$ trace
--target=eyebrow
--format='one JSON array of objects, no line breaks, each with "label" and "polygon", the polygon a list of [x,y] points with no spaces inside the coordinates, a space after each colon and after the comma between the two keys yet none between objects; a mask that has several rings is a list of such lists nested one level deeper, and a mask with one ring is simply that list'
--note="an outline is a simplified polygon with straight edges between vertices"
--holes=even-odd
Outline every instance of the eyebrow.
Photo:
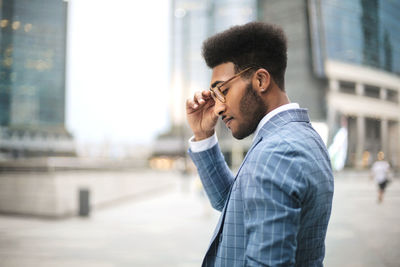
[{"label": "eyebrow", "polygon": [[216,87],[219,83],[223,83],[223,81],[216,81],[211,85],[211,89],[212,88]]}]

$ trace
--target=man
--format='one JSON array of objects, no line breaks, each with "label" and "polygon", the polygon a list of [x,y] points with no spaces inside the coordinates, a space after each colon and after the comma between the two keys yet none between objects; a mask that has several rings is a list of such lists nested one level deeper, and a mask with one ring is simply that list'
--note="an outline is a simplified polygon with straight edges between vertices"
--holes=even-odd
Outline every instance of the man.
[{"label": "man", "polygon": [[[203,266],[322,266],[325,250],[324,242],[331,209],[333,190],[333,177],[326,147],[311,125],[306,110],[299,108],[298,104],[290,103],[284,87],[284,75],[287,61],[286,50],[286,37],[279,27],[262,23],[255,22],[233,27],[206,40],[203,45],[203,56],[207,64],[212,70],[211,86],[209,90],[195,93],[186,103],[187,120],[194,134],[190,141],[189,153],[196,166],[206,192],[213,207],[222,213],[210,245],[203,261]],[[240,140],[254,133],[254,141],[236,175],[231,173],[219,148],[215,131],[215,126],[219,116],[235,137]]]}]

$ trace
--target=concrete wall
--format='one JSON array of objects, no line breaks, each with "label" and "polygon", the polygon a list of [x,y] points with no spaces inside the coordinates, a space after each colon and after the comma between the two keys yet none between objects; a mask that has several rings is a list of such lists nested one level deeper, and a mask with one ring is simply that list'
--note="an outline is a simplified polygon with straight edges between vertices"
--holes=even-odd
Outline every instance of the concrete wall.
[{"label": "concrete wall", "polygon": [[77,215],[79,210],[78,195],[80,189],[88,189],[90,192],[90,204],[92,209],[108,203],[125,198],[148,193],[155,190],[159,190],[173,185],[175,181],[173,173],[167,172],[162,172],[158,173],[145,171],[137,172],[119,172],[115,171],[105,172],[56,172],[34,173],[12,173],[0,175],[0,213],[28,215],[50,217],[62,217],[66,216]]}]

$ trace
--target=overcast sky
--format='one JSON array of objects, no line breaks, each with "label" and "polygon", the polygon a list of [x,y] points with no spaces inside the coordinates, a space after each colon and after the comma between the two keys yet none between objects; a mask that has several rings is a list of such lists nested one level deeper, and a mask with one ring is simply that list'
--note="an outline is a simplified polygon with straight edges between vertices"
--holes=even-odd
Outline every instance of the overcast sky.
[{"label": "overcast sky", "polygon": [[166,129],[168,122],[168,62],[169,0],[143,1],[118,0],[69,0],[69,26],[68,49],[67,88],[67,115],[66,119],[67,129],[73,133],[79,143],[108,142],[133,144],[150,142],[158,132]]}]

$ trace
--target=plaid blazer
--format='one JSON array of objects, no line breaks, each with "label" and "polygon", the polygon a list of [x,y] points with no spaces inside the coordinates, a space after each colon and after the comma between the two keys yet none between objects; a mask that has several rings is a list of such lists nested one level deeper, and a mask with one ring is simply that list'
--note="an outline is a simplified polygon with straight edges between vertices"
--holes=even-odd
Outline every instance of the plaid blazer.
[{"label": "plaid blazer", "polygon": [[307,266],[323,266],[325,247],[324,243],[331,210],[333,193],[333,177],[330,162],[326,148],[320,137],[312,127],[305,109],[292,109],[277,114],[261,128],[237,173],[234,177],[224,159],[218,145],[201,152],[195,153],[188,151],[197,168],[204,187],[212,206],[222,212],[211,242],[204,258],[202,266]]}]

